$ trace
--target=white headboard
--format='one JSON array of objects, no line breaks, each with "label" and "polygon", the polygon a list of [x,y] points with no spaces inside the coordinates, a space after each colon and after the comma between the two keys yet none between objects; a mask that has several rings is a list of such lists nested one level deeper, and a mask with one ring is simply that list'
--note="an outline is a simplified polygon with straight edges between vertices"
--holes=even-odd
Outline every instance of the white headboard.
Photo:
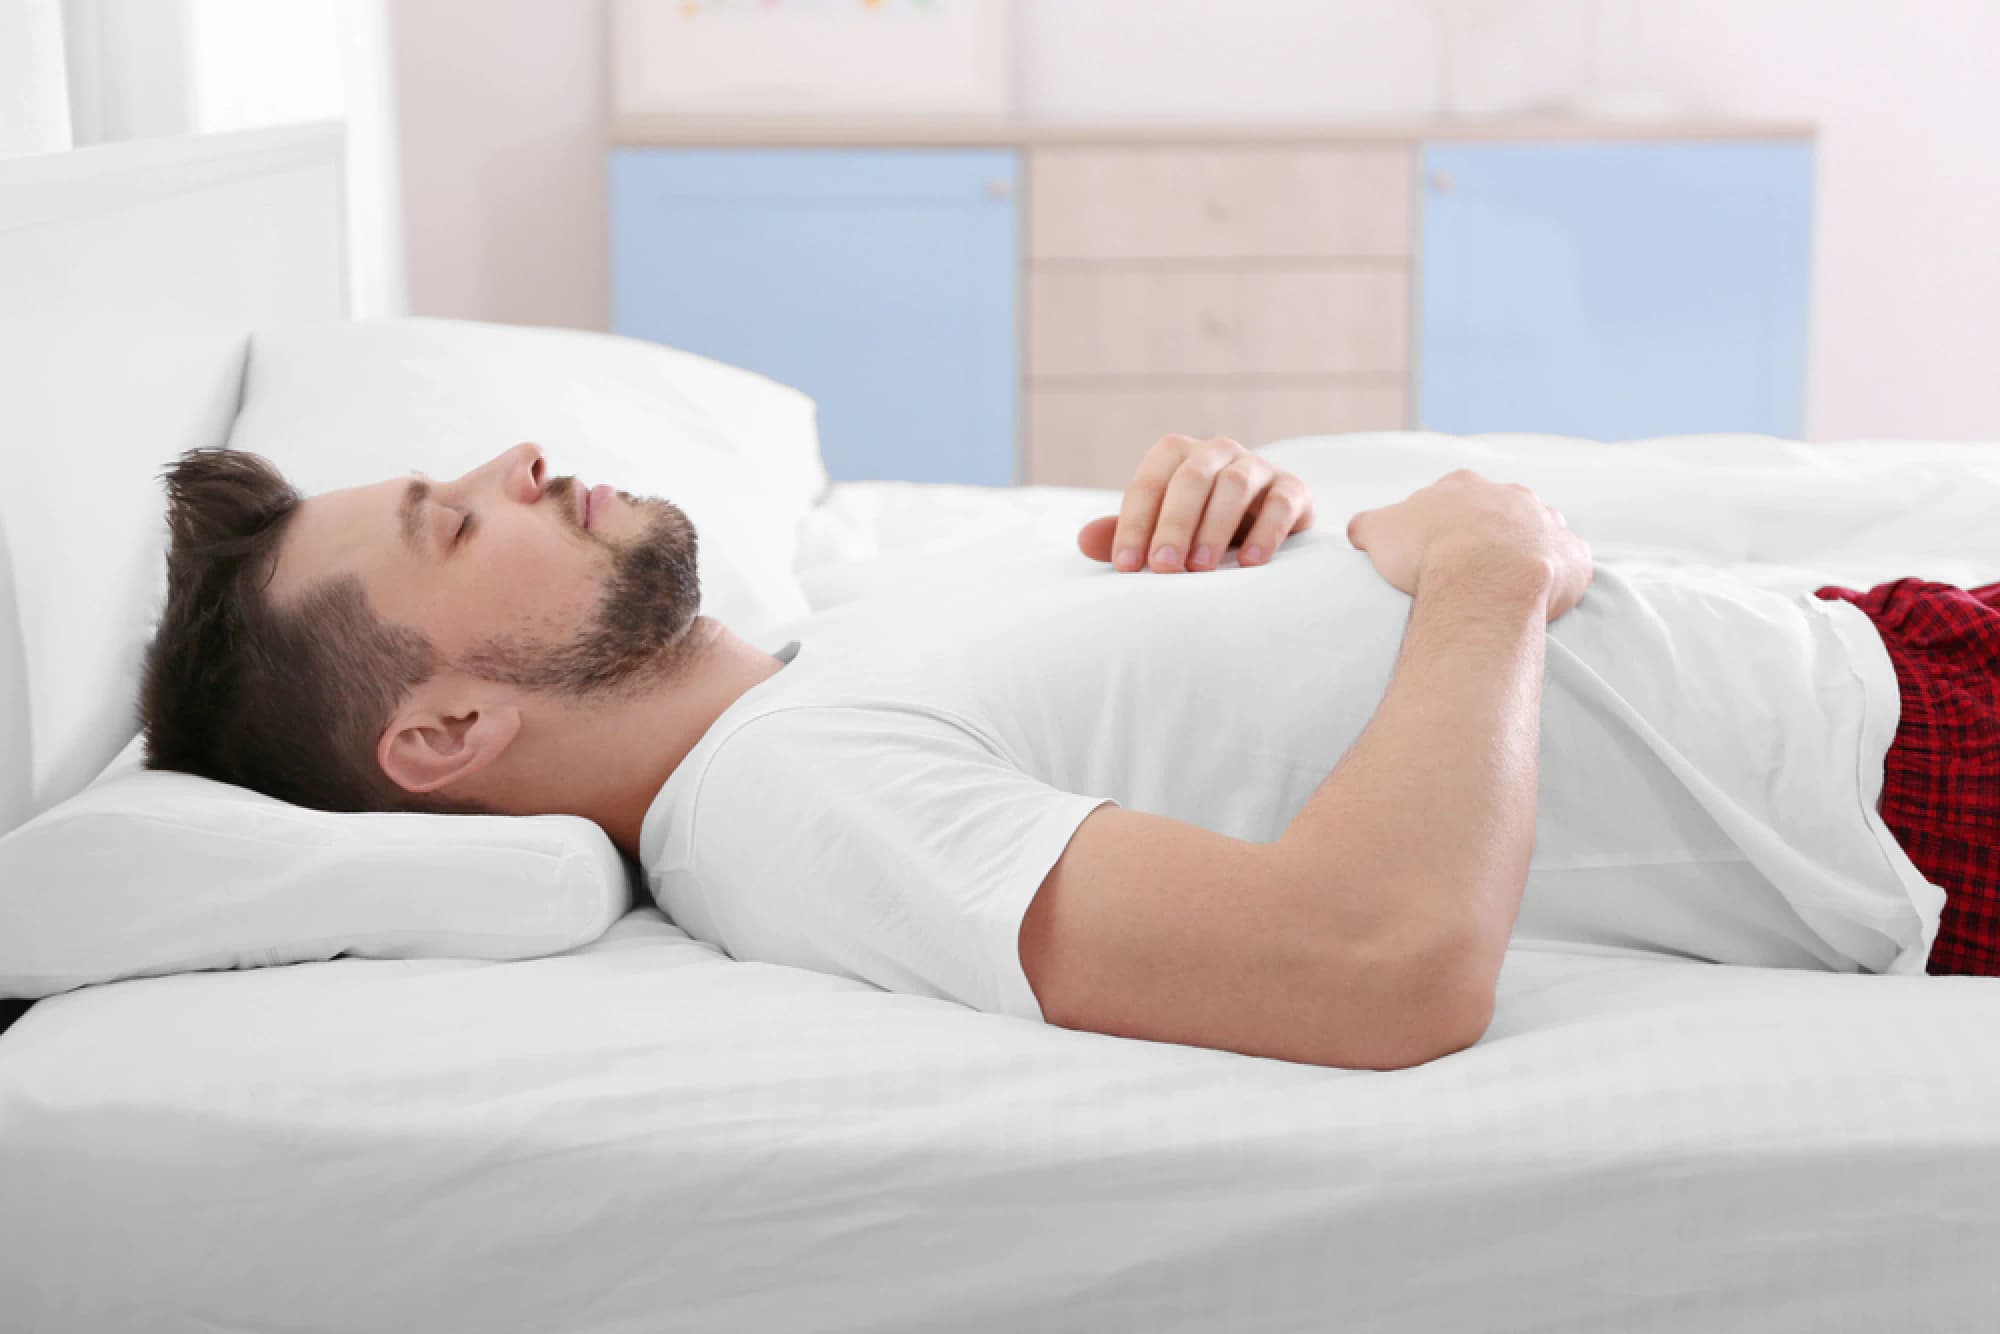
[{"label": "white headboard", "polygon": [[141,141],[0,162],[0,833],[82,788],[135,733],[138,670],[164,588],[162,467],[186,448],[224,443],[238,406],[249,333],[258,326],[345,317],[342,126],[334,122],[236,134]]}]

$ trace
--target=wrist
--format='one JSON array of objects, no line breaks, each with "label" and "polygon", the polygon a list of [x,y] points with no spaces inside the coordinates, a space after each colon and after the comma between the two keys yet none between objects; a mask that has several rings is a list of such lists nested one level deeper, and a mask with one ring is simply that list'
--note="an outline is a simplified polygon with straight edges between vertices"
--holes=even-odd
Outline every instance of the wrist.
[{"label": "wrist", "polygon": [[1482,598],[1538,605],[1545,608],[1555,588],[1558,571],[1553,556],[1521,544],[1472,534],[1450,534],[1428,545],[1418,571],[1417,596],[1454,587],[1477,591]]}]

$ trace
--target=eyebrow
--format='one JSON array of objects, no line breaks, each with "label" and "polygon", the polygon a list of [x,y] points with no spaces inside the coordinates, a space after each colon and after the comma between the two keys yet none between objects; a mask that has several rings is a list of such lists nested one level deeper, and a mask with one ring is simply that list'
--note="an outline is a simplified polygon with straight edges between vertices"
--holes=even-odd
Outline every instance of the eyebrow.
[{"label": "eyebrow", "polygon": [[430,496],[430,487],[427,481],[419,478],[410,481],[404,491],[399,512],[402,537],[405,545],[413,554],[422,555],[420,540],[421,530],[420,505]]}]

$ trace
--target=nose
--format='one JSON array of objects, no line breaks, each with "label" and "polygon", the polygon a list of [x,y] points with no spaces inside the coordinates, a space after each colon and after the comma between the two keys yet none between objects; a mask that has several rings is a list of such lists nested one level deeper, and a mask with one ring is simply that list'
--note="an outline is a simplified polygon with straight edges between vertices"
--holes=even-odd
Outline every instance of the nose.
[{"label": "nose", "polygon": [[548,471],[544,452],[535,443],[525,442],[504,451],[477,471],[488,475],[485,479],[488,485],[497,485],[507,499],[523,504],[532,504],[539,500],[544,490]]}]

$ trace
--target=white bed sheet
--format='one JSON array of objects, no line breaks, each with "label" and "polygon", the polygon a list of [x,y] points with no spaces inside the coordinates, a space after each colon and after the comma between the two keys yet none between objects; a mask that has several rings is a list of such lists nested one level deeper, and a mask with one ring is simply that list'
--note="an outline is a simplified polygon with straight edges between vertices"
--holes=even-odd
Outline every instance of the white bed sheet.
[{"label": "white bed sheet", "polygon": [[[793,969],[733,961],[642,910],[594,945],[559,958],[512,964],[352,961],[119,983],[42,1002],[0,1040],[0,1328],[46,1331],[1232,1330],[1968,1330],[1989,1328],[2000,1233],[2000,984],[1986,979],[1830,975],[1519,949],[1508,954],[1493,1028],[1475,1048],[1409,1072],[1347,1072],[1044,1027]],[[1767,440],[1612,446],[1414,437],[1282,443],[1269,451],[1309,477],[1327,526],[1462,464],[1541,487],[1606,556],[1764,562],[1748,572],[1777,585],[1922,574],[1973,583],[2000,574],[2000,456],[1969,446],[1786,447]],[[1072,533],[1116,494],[871,484],[838,484],[808,528],[803,568],[816,604],[887,593]]]},{"label": "white bed sheet", "polygon": [[[1356,510],[1393,503],[1457,466],[1531,486],[1562,511],[1600,558],[1724,564],[1773,587],[1807,589],[1825,582],[1862,583],[1909,574],[1967,584],[2000,579],[2000,444],[1876,441],[1810,444],[1746,435],[1693,436],[1614,444],[1536,435],[1449,436],[1418,431],[1283,440],[1257,451],[1310,483],[1317,526],[1339,530]],[[1075,545],[1075,532],[1087,519],[1118,512],[1119,491],[1050,487],[1008,489],[898,482],[836,483],[802,525],[799,573],[813,609],[952,576],[966,564],[1006,561],[1011,551]]]}]

